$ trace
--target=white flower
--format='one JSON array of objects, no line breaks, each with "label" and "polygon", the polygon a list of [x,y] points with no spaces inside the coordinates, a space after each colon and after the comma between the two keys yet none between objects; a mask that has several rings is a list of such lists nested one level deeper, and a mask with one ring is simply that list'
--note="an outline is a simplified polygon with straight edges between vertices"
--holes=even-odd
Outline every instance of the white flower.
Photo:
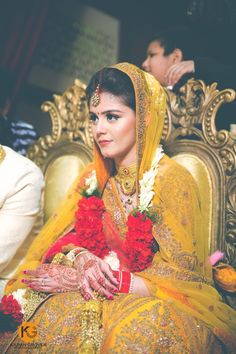
[{"label": "white flower", "polygon": [[116,252],[112,251],[111,250],[107,256],[105,256],[104,261],[108,264],[109,264],[112,270],[119,270],[120,264],[120,262],[117,256]]},{"label": "white flower", "polygon": [[140,189],[139,202],[138,211],[139,209],[142,213],[143,212],[149,208],[152,204],[152,200],[154,195],[155,194],[153,189],[155,181],[156,176],[158,171],[158,166],[159,162],[163,156],[164,155],[163,151],[162,146],[158,146],[149,171],[148,171],[143,174],[143,178],[140,182]]},{"label": "white flower", "polygon": [[143,178],[140,182],[140,187],[142,188],[146,188],[150,186],[151,183],[152,185],[155,179],[155,177],[152,170],[151,170],[149,171],[148,171],[143,174]]},{"label": "white flower", "polygon": [[156,151],[154,158],[152,162],[152,167],[158,166],[159,162],[163,156],[164,155],[162,146],[160,145],[159,145]]},{"label": "white flower", "polygon": [[96,173],[94,169],[91,174],[88,178],[85,179],[85,185],[89,187],[86,190],[86,192],[90,195],[92,195],[94,191],[98,188],[97,178],[96,177]]},{"label": "white flower", "polygon": [[12,295],[17,302],[18,302],[21,307],[22,312],[24,315],[24,306],[26,305],[27,301],[24,296],[26,292],[26,289],[19,289],[15,291],[12,294]]},{"label": "white flower", "polygon": [[138,209],[142,212],[143,212],[148,209],[148,207],[152,205],[152,202],[151,204],[154,194],[155,194],[154,191],[150,190],[143,194],[143,195],[140,200],[139,206]]}]

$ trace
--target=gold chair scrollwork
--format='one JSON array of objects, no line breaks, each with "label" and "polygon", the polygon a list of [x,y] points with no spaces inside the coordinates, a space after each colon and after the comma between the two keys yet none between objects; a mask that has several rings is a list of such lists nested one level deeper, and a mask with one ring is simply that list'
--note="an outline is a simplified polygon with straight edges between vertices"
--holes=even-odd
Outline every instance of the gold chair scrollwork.
[{"label": "gold chair scrollwork", "polygon": [[86,103],[85,90],[86,86],[79,80],[76,79],[73,85],[69,88],[61,95],[53,95],[53,102],[47,101],[43,103],[41,107],[44,112],[49,112],[52,124],[52,130],[51,134],[40,137],[38,141],[29,148],[28,157],[34,161],[43,171],[45,178],[44,209],[44,221],[46,221],[51,215],[68,190],[72,182],[81,171],[92,159],[92,150],[93,144],[91,132],[89,128],[87,101]]},{"label": "gold chair scrollwork", "polygon": [[[199,187],[204,213],[208,215],[208,224],[211,250],[213,251],[217,248],[226,248],[227,257],[234,266],[236,266],[236,251],[235,247],[236,241],[236,138],[229,132],[225,130],[217,131],[215,124],[215,120],[217,112],[220,106],[235,99],[235,91],[230,89],[219,91],[215,83],[208,87],[201,80],[189,80],[187,84],[182,87],[180,95],[176,96],[173,92],[168,92],[168,115],[166,119],[163,134],[163,140],[165,147],[167,153],[182,164],[193,174]],[[209,193],[207,198],[203,195]]]},{"label": "gold chair scrollwork", "polygon": [[[195,179],[199,188],[201,207],[208,231],[210,249],[213,253],[217,248],[225,252],[227,262],[236,268],[236,136],[225,130],[217,131],[215,123],[216,115],[221,105],[226,104],[235,99],[235,91],[231,89],[227,89],[219,91],[216,83],[206,87],[203,81],[191,79],[182,87],[179,95],[176,95],[172,92],[168,92],[168,110],[162,138],[166,153],[189,170]],[[235,296],[234,299],[230,299],[231,305],[236,306]]]}]

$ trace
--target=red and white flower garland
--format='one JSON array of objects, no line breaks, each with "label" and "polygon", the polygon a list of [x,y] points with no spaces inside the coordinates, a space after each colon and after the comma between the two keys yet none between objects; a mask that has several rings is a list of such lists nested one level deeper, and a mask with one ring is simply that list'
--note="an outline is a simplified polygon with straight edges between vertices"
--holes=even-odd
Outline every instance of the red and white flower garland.
[{"label": "red and white flower garland", "polygon": [[[106,212],[104,202],[98,196],[96,173],[93,171],[85,182],[85,195],[80,200],[78,204],[78,209],[76,213],[75,231],[68,234],[55,244],[46,255],[46,259],[50,261],[53,255],[64,250],[62,248],[70,243],[76,246],[84,247],[92,253],[108,262],[114,270],[119,267],[119,260],[114,250],[109,248],[103,229],[103,214]],[[153,188],[156,175],[157,175],[159,162],[163,155],[163,151],[160,145],[156,151],[150,170],[143,174],[143,178],[140,182],[140,187],[139,204],[138,209],[129,215],[127,221],[127,231],[125,239],[122,245],[121,250],[126,260],[126,265],[131,272],[137,272],[147,268],[151,263],[155,253],[153,249],[152,221],[150,217],[149,209],[152,204],[154,193]]]}]

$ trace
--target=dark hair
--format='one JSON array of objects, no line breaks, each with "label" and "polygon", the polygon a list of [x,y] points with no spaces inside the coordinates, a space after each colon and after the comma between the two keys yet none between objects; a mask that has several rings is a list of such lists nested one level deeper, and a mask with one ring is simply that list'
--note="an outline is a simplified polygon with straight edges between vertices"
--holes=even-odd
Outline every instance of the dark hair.
[{"label": "dark hair", "polygon": [[102,69],[93,75],[86,89],[86,94],[88,102],[89,102],[96,89],[99,83],[102,92],[108,92],[116,96],[120,97],[123,101],[125,105],[126,105],[135,111],[136,109],[135,94],[133,85],[128,75],[121,71],[115,68],[106,67]]},{"label": "dark hair", "polygon": [[14,85],[14,77],[12,73],[6,69],[2,68],[0,68],[0,88],[1,86],[0,93],[0,107],[3,108],[4,108],[8,99],[11,99],[12,94]]},{"label": "dark hair", "polygon": [[150,42],[157,41],[159,42],[161,47],[164,48],[164,55],[166,56],[172,53],[175,49],[179,49],[182,51],[183,57],[184,60],[192,58],[192,45],[194,41],[192,37],[191,30],[186,27],[180,26],[178,27],[171,27],[159,30],[151,39]]}]

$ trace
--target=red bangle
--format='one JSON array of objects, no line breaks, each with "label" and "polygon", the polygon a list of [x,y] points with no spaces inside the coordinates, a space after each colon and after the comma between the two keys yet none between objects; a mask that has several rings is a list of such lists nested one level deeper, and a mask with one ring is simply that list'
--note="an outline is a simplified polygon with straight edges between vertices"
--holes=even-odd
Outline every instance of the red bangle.
[{"label": "red bangle", "polygon": [[116,278],[119,283],[120,281],[120,275],[121,271],[116,270],[112,270],[113,274]]},{"label": "red bangle", "polygon": [[130,284],[131,280],[131,273],[126,271],[122,271],[122,276],[120,290],[121,293],[129,293]]},{"label": "red bangle", "polygon": [[127,271],[113,271],[113,272],[117,279],[119,283],[119,292],[124,293],[129,293],[131,281],[131,273]]}]

